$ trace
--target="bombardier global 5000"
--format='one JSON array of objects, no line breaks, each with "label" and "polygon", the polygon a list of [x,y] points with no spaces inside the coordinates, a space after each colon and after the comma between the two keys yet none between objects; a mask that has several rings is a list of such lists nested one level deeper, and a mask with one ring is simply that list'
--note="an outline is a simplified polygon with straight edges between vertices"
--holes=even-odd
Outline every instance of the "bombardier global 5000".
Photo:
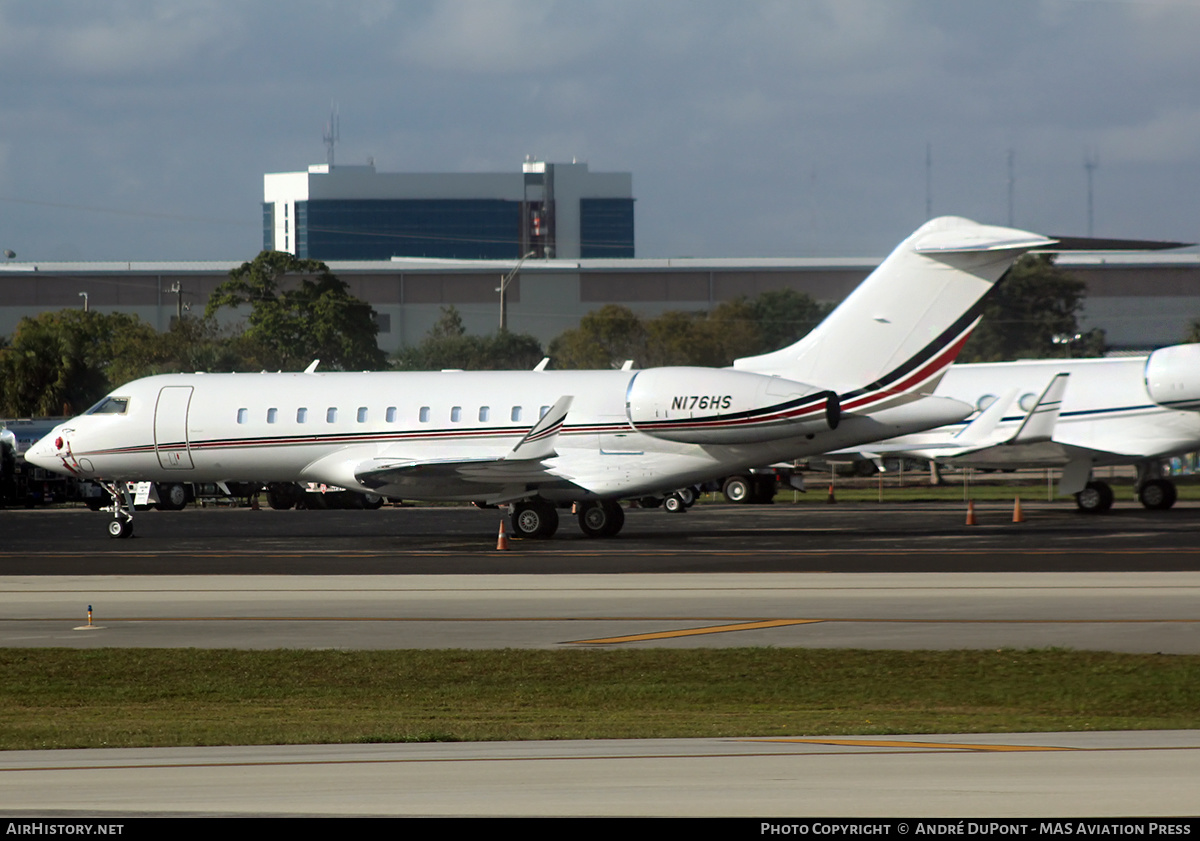
[{"label": "bombardier global 5000", "polygon": [[969,404],[930,395],[978,321],[979,301],[1022,253],[1052,245],[1054,240],[1027,232],[945,216],[925,224],[901,244],[844,302],[807,336],[783,350],[737,360],[732,368],[669,367],[640,370],[570,371],[317,373],[315,364],[303,373],[159,375],[122,385],[85,413],[60,425],[28,451],[26,459],[43,467],[100,482],[112,497],[110,535],[130,535],[133,515],[126,480],[316,482],[409,499],[473,501],[509,505],[515,535],[546,538],[557,530],[559,508],[575,504],[579,526],[590,537],[612,536],[624,524],[620,499],[666,494],[697,482],[785,459],[849,448],[962,420],[973,411]]}]

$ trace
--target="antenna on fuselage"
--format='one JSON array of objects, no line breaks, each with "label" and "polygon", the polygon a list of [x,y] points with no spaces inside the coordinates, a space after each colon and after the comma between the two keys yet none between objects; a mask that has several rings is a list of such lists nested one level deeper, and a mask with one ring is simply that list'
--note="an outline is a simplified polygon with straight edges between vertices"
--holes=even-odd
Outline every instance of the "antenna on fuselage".
[{"label": "antenna on fuselage", "polygon": [[304,370],[304,373],[309,374],[315,373],[320,360],[315,358],[310,365]]}]

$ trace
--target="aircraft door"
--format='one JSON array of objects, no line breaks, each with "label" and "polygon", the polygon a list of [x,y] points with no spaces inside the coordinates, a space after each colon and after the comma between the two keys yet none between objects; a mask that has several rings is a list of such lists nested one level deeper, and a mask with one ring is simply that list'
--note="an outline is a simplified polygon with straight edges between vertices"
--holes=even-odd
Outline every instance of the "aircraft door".
[{"label": "aircraft door", "polygon": [[189,386],[169,386],[161,389],[156,406],[154,426],[155,436],[155,447],[161,468],[186,470],[194,467],[190,453],[187,434],[187,418],[193,388]]}]

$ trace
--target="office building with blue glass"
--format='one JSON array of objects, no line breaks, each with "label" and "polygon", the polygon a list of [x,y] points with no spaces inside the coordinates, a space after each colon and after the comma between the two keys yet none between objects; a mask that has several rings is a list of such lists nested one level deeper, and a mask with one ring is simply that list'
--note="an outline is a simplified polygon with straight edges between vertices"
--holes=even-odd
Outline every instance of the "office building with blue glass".
[{"label": "office building with blue glass", "polygon": [[263,248],[320,260],[386,260],[392,257],[417,257],[441,259],[511,259],[530,254],[536,258],[631,258],[635,256],[632,173],[592,173],[586,163],[559,164],[529,160],[518,173],[378,173],[373,166],[313,165],[305,172],[273,173],[264,175]]}]

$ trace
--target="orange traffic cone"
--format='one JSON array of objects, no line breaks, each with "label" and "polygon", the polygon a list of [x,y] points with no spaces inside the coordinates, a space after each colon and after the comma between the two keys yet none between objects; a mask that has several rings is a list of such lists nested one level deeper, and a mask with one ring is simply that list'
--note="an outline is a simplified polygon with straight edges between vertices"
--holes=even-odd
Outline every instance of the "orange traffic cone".
[{"label": "orange traffic cone", "polygon": [[1015,498],[1012,521],[1014,523],[1019,523],[1024,522],[1024,519],[1022,511],[1020,497],[1016,496]]},{"label": "orange traffic cone", "polygon": [[501,519],[499,527],[498,538],[496,548],[497,551],[507,551],[509,547],[508,537],[506,531],[504,519]]},{"label": "orange traffic cone", "polygon": [[828,489],[828,493],[827,504],[836,504],[836,501],[833,484],[831,483]]},{"label": "orange traffic cone", "polygon": [[976,526],[975,505],[974,500],[969,500],[967,513],[966,524],[968,526]]}]

